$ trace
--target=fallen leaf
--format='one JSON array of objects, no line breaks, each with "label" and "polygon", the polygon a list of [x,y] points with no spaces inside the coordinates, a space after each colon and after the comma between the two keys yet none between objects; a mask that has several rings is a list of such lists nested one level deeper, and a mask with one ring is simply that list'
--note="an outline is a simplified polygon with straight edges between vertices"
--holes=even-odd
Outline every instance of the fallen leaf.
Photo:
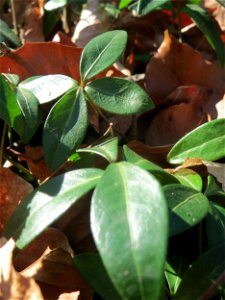
[{"label": "fallen leaf", "polygon": [[165,31],[164,37],[164,41],[158,50],[158,51],[150,61],[147,66],[146,70],[145,83],[146,88],[156,105],[158,105],[166,102],[170,93],[180,86],[191,86],[195,85],[209,88],[211,91],[210,99],[206,99],[215,105],[224,95],[225,77],[224,70],[219,65],[208,62],[203,59],[200,53],[191,48],[188,44],[182,43],[184,44],[179,43],[174,37],[170,37],[168,31]]},{"label": "fallen leaf", "polygon": [[12,261],[13,251],[15,247],[15,243],[11,238],[8,242],[3,245],[0,249],[0,257],[5,259],[1,259],[0,264],[1,275],[0,282],[0,290],[2,294],[2,299],[13,299],[28,300],[26,299],[33,300],[39,300],[46,299],[42,295],[41,291],[39,287],[32,278],[27,278],[23,276],[19,273],[15,271]]},{"label": "fallen leaf", "polygon": [[2,233],[4,226],[13,212],[16,207],[25,196],[30,193],[33,189],[32,185],[16,174],[9,169],[8,168],[0,167],[0,183],[1,181],[0,190],[0,209],[1,213],[0,226],[0,234]]}]

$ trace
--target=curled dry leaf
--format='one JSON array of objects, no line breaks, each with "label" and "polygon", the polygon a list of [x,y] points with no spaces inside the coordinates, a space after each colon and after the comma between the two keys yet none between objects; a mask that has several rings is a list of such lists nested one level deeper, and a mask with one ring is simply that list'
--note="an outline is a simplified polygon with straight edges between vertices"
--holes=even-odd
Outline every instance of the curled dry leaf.
[{"label": "curled dry leaf", "polygon": [[30,193],[33,189],[32,185],[30,184],[22,178],[11,171],[10,169],[6,168],[0,167],[0,183],[1,181],[0,190],[0,209],[1,213],[0,224],[0,232],[1,234],[4,227],[4,226],[8,220],[14,210],[19,203],[26,195]]},{"label": "curled dry leaf", "polygon": [[146,142],[148,145],[155,146],[165,145],[174,143],[188,132],[205,122],[220,117],[222,112],[224,113],[224,100],[221,100],[225,92],[225,72],[218,65],[207,62],[203,59],[200,53],[194,50],[188,44],[181,44],[174,38],[169,36],[166,30],[164,40],[157,53],[151,60],[147,66],[146,72],[145,83],[146,89],[157,106],[158,110],[149,125],[146,134]]},{"label": "curled dry leaf", "polygon": [[84,47],[91,39],[100,34],[110,29],[111,26],[109,22],[109,18],[106,12],[102,7],[99,0],[88,0],[87,3],[86,8],[82,10],[81,14],[80,19],[75,28],[74,35],[73,33],[72,41],[76,43],[79,47]]},{"label": "curled dry leaf", "polygon": [[15,246],[15,242],[11,239],[0,249],[0,257],[5,259],[0,259],[0,268],[1,272],[0,288],[2,299],[13,299],[28,300],[26,299],[33,300],[44,300],[44,298],[39,287],[32,278],[27,278],[15,271],[12,261],[13,251]]}]

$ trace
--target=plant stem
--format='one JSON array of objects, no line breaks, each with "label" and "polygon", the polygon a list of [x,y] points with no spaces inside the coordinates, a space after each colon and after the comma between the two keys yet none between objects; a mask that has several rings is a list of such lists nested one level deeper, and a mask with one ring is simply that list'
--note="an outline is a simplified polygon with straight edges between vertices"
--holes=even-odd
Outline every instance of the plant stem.
[{"label": "plant stem", "polygon": [[16,17],[16,13],[14,0],[10,0],[12,15],[13,26],[15,34],[18,35],[17,21]]},{"label": "plant stem", "polygon": [[181,18],[182,6],[181,1],[183,0],[178,0],[177,3],[178,1],[177,14],[178,22],[179,38],[179,42],[182,43],[182,29]]},{"label": "plant stem", "polygon": [[4,166],[3,165],[3,160],[4,148],[6,135],[7,131],[7,127],[8,127],[7,123],[5,121],[3,128],[2,136],[1,140],[0,151],[0,167]]}]

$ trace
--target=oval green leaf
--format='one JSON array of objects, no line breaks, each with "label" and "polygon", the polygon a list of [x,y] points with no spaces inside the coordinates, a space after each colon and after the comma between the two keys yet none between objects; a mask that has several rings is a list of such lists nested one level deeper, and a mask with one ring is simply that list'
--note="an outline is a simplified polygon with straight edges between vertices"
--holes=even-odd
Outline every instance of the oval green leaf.
[{"label": "oval green leaf", "polygon": [[106,32],[92,39],[85,47],[82,53],[80,64],[80,73],[82,81],[86,81],[103,71],[114,63],[122,54],[124,52],[127,40],[127,32],[120,30],[116,30],[112,31]]},{"label": "oval green leaf", "polygon": [[33,93],[39,101],[40,105],[51,101],[61,96],[67,92],[69,90],[73,88],[77,88],[78,86],[78,82],[70,77],[63,75],[59,75],[55,75],[37,76],[31,77],[23,81],[19,84],[19,87],[25,88]]},{"label": "oval green leaf", "polygon": [[24,119],[19,105],[17,102],[16,97],[13,90],[8,82],[5,80],[3,75],[0,75],[0,118],[3,120],[19,134],[19,136],[23,136],[24,130]]},{"label": "oval green leaf", "polygon": [[79,146],[83,139],[85,135],[88,124],[87,114],[87,110],[86,101],[82,90],[72,90],[65,95],[54,105],[47,118],[44,126],[43,139],[43,143],[45,154],[45,159],[49,167],[53,170],[57,169],[72,153]]},{"label": "oval green leaf", "polygon": [[162,185],[164,185],[174,183],[178,183],[178,181],[175,177],[164,170],[164,169],[148,160],[143,158],[128,147],[125,144],[123,147],[123,153],[125,160],[136,165],[145,170],[148,171],[157,178]]},{"label": "oval green leaf", "polygon": [[225,60],[225,56],[224,45],[222,40],[220,37],[219,31],[215,23],[211,17],[200,5],[190,4],[186,4],[183,8],[184,12],[188,14],[193,20],[197,26],[203,33],[206,38],[212,47],[216,52],[222,66],[224,66]]},{"label": "oval green leaf", "polygon": [[154,105],[149,96],[140,86],[132,82],[125,79],[119,78],[100,78],[102,79],[95,80],[88,84],[85,88],[85,90],[91,99],[99,106],[105,110],[113,113],[120,114],[127,114],[142,113],[147,111],[154,107]]},{"label": "oval green leaf", "polygon": [[16,98],[19,105],[24,118],[24,131],[21,137],[23,141],[23,142],[28,143],[33,136],[37,129],[40,124],[39,104],[37,98],[29,91],[20,87],[17,87],[15,91]]},{"label": "oval green leaf", "polygon": [[214,120],[206,123],[198,127],[186,135],[175,144],[170,151],[167,158],[170,163],[174,164],[178,164],[183,163],[185,159],[192,158],[200,158],[204,160],[213,161],[225,157],[225,117],[220,119]]},{"label": "oval green leaf", "polygon": [[102,170],[91,168],[93,169],[82,169],[68,172],[52,179],[39,187],[27,196],[15,210],[5,227],[4,236],[9,238],[12,237],[17,240],[16,244],[18,248],[22,249],[27,245],[48,226],[57,219],[79,199],[94,187],[103,174]]},{"label": "oval green leaf", "polygon": [[163,273],[167,246],[168,230],[168,214],[164,195],[161,187],[156,179],[147,172],[142,169],[127,162],[122,162],[115,164],[111,164],[106,170],[103,176],[99,182],[93,194],[91,208],[91,227],[96,245],[101,256],[104,265],[117,291],[122,299],[136,300],[139,299],[157,299],[160,295],[163,279]]},{"label": "oval green leaf", "polygon": [[170,236],[178,234],[186,230],[200,222],[207,214],[209,209],[209,205],[208,200],[203,194],[197,191],[179,184],[172,184],[163,187],[167,201],[169,209],[170,225]]},{"label": "oval green leaf", "polygon": [[99,255],[94,253],[86,253],[84,254],[76,255],[73,260],[76,267],[80,273],[84,278],[97,293],[103,297],[103,299],[112,300],[119,300],[121,299],[115,288],[112,283],[106,270]]},{"label": "oval green leaf", "polygon": [[182,185],[189,187],[196,190],[200,192],[202,191],[203,183],[201,176],[198,173],[191,169],[185,169],[187,168],[178,170],[173,174],[178,180]]},{"label": "oval green leaf", "polygon": [[118,154],[118,137],[116,137],[108,139],[100,144],[93,147],[87,148],[81,148],[77,149],[77,153],[83,152],[97,154],[101,156],[107,160],[109,162],[114,162],[117,160]]},{"label": "oval green leaf", "polygon": [[[211,296],[213,296],[212,292],[217,292],[220,285],[224,283],[225,257],[224,255],[225,251],[225,243],[223,243],[211,249],[199,257],[199,259],[193,263],[185,274],[176,294],[174,300],[201,299],[212,299]],[[223,275],[223,280],[221,283],[221,275]]]}]

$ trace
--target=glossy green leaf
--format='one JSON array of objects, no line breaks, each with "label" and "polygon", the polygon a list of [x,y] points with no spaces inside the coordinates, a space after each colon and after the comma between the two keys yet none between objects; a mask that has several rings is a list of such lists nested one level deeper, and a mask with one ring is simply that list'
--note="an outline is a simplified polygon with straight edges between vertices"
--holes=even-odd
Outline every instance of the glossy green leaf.
[{"label": "glossy green leaf", "polygon": [[20,87],[17,87],[15,91],[16,98],[19,105],[24,118],[24,131],[21,137],[23,141],[23,142],[28,143],[33,136],[37,129],[40,124],[39,104],[37,98],[29,91]]},{"label": "glossy green leaf", "polygon": [[207,214],[209,209],[209,205],[208,200],[203,194],[197,191],[187,187],[177,184],[172,184],[163,187],[164,192],[167,200],[169,209],[170,225],[170,236],[172,236],[182,232],[186,230],[200,222]]},{"label": "glossy green leaf", "polygon": [[222,66],[224,66],[225,60],[225,51],[223,42],[221,38],[218,30],[213,20],[210,16],[201,6],[193,4],[187,4],[183,7],[183,11],[189,15],[193,20],[197,26],[203,33],[206,38],[212,47],[216,52]]},{"label": "glossy green leaf", "polygon": [[45,153],[45,159],[49,167],[54,170],[58,168],[72,153],[79,146],[83,139],[85,135],[88,124],[87,115],[87,108],[85,99],[82,90],[72,90],[65,95],[54,105],[47,118],[44,127],[43,138],[43,142]]},{"label": "glossy green leaf", "polygon": [[3,120],[11,127],[21,136],[23,135],[24,129],[24,121],[23,116],[18,103],[17,102],[14,92],[9,83],[5,80],[3,75],[0,75],[0,118]]},{"label": "glossy green leaf", "polygon": [[103,297],[103,299],[112,300],[119,300],[121,299],[115,288],[112,283],[106,270],[99,255],[94,253],[87,253],[83,254],[77,255],[74,258],[74,262],[76,267],[80,273],[84,278],[97,293]]},{"label": "glossy green leaf", "polygon": [[55,10],[59,8],[61,8],[67,5],[68,1],[69,0],[49,0],[44,6],[45,10],[50,11]]},{"label": "glossy green leaf", "polygon": [[24,248],[27,245],[48,226],[57,219],[79,199],[94,187],[103,174],[102,170],[91,168],[93,169],[84,169],[72,171],[66,173],[55,177],[46,183],[40,186],[27,196],[15,210],[5,227],[4,236],[17,239],[16,245],[20,248]]},{"label": "glossy green leaf", "polygon": [[8,25],[4,21],[0,19],[0,42],[8,42],[14,46],[20,47],[21,43],[18,37]]},{"label": "glossy green leaf", "polygon": [[102,78],[93,81],[87,85],[85,89],[90,98],[99,106],[105,110],[113,113],[120,114],[127,114],[142,113],[147,111],[154,107],[153,103],[146,92],[138,85],[132,82],[122,78]]},{"label": "glossy green leaf", "polygon": [[225,157],[225,117],[220,119],[214,120],[206,123],[198,127],[186,135],[175,144],[170,151],[167,158],[170,163],[174,164],[178,164],[183,163],[185,159],[190,158],[200,158],[204,160],[213,161]]},{"label": "glossy green leaf", "polygon": [[11,84],[16,86],[19,82],[19,76],[16,74],[2,73],[2,74],[7,81]]},{"label": "glossy green leaf", "polygon": [[174,257],[169,257],[166,262],[165,269],[165,275],[168,285],[170,292],[170,293],[172,296],[176,293],[179,286],[182,280],[184,274],[188,268],[189,264],[189,259],[188,261],[187,257],[177,256],[172,256]]},{"label": "glossy green leaf", "polygon": [[156,9],[161,7],[163,5],[168,2],[170,2],[170,0],[138,0],[136,9],[138,14],[141,16],[145,15]]},{"label": "glossy green leaf", "polygon": [[51,101],[61,96],[67,92],[69,90],[73,88],[77,88],[79,83],[75,80],[67,76],[63,75],[59,75],[55,75],[37,76],[31,77],[23,81],[19,84],[19,86],[26,89],[30,91],[34,94],[41,104]]},{"label": "glossy green leaf", "polygon": [[146,159],[145,159],[130,149],[125,145],[123,147],[123,153],[125,160],[138,166],[147,171],[148,171],[157,178],[162,185],[164,185],[174,183],[178,183],[178,180],[172,175],[171,175],[162,168],[159,166]]},{"label": "glossy green leaf", "polygon": [[221,286],[221,281],[218,280],[222,273],[224,273],[225,267],[225,255],[224,257],[225,249],[225,242],[211,249],[199,257],[199,259],[193,263],[185,274],[176,294],[174,300],[211,299],[212,294],[209,293],[210,290],[216,292],[220,284]]},{"label": "glossy green leaf", "polygon": [[196,190],[200,192],[202,191],[203,183],[201,176],[196,172],[194,170],[188,169],[181,169],[179,170],[173,174],[178,180],[182,185],[189,187]]},{"label": "glossy green leaf", "polygon": [[156,299],[160,296],[163,280],[163,273],[167,246],[168,226],[168,216],[166,204],[163,192],[157,180],[147,172],[142,169],[127,162],[122,162],[109,165],[95,190],[92,198],[91,211],[91,227],[94,239],[104,265],[116,289],[122,299],[136,300],[139,299]]},{"label": "glossy green leaf", "polygon": [[212,202],[210,202],[210,209],[206,219],[207,229],[207,234],[209,247],[211,248],[215,246],[224,241],[225,241],[225,208]]},{"label": "glossy green leaf", "polygon": [[98,74],[113,64],[122,54],[124,52],[127,40],[127,32],[120,30],[115,30],[113,31],[109,31],[102,34],[92,39],[85,47],[82,53],[80,64],[80,74],[83,81],[86,81]]},{"label": "glossy green leaf", "polygon": [[77,149],[77,153],[84,152],[97,154],[103,157],[110,162],[114,162],[117,160],[118,152],[118,139],[119,138],[116,137],[108,139],[100,144],[93,147],[87,148],[81,148]]}]

